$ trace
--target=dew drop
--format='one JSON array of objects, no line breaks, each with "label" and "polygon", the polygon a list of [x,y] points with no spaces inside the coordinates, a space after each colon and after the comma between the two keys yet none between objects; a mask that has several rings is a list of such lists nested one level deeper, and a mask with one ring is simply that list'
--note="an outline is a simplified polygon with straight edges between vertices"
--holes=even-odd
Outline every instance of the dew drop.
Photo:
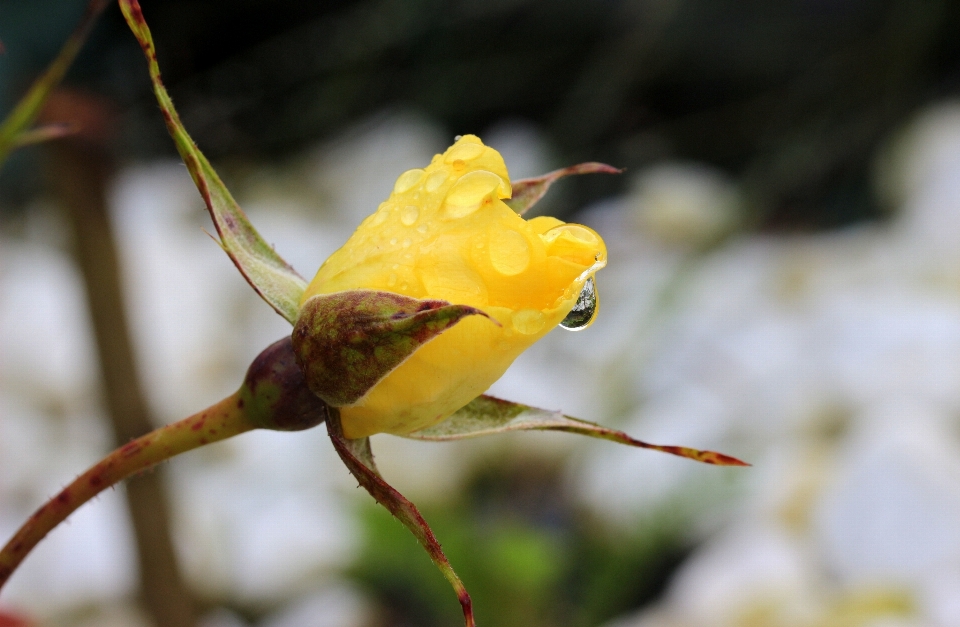
[{"label": "dew drop", "polygon": [[395,246],[397,244],[398,240],[397,238],[391,238],[390,242],[389,242],[391,246]]},{"label": "dew drop", "polygon": [[460,178],[449,191],[444,201],[443,208],[443,215],[450,220],[464,217],[473,213],[480,207],[483,201],[500,187],[504,183],[498,175],[482,169],[469,173]]},{"label": "dew drop", "polygon": [[428,192],[433,192],[443,185],[443,184],[449,177],[449,173],[444,169],[431,173],[427,178],[424,184],[424,189]]},{"label": "dew drop", "polygon": [[390,209],[384,208],[376,212],[373,217],[369,224],[371,227],[375,227],[379,226],[384,223],[387,218],[387,213]]},{"label": "dew drop", "polygon": [[595,244],[599,241],[597,236],[590,230],[581,226],[573,224],[562,224],[547,231],[542,236],[545,243],[550,244],[557,240],[562,238],[569,239],[586,244]]},{"label": "dew drop", "polygon": [[542,330],[545,324],[545,316],[541,311],[532,309],[524,309],[514,313],[511,318],[512,326],[520,333],[526,335],[532,335],[537,333]]},{"label": "dew drop", "polygon": [[465,163],[462,159],[458,159],[453,161],[452,165],[454,170],[456,171],[460,171],[464,169],[465,167]]},{"label": "dew drop", "polygon": [[400,217],[401,223],[406,226],[411,226],[416,222],[419,216],[419,210],[417,206],[413,205],[408,205],[401,210]]},{"label": "dew drop", "polygon": [[388,287],[392,287],[396,285],[398,278],[396,274],[395,273],[391,273],[388,279]]},{"label": "dew drop", "polygon": [[409,238],[402,240],[401,246],[405,249],[410,247],[412,242]]},{"label": "dew drop", "polygon": [[424,174],[424,169],[411,169],[401,174],[396,181],[394,188],[394,193],[401,194],[407,192],[416,185],[420,181]]},{"label": "dew drop", "polygon": [[417,231],[422,234],[426,234],[428,230],[428,226],[426,224],[422,224],[417,227]]},{"label": "dew drop", "polygon": [[573,308],[561,322],[560,326],[566,330],[577,331],[581,330],[589,326],[593,321],[596,316],[598,309],[598,297],[596,288],[594,278],[590,276],[585,283]]},{"label": "dew drop", "polygon": [[449,163],[456,161],[456,160],[467,161],[477,158],[482,154],[484,147],[480,144],[469,142],[462,142],[452,147],[444,160]]}]

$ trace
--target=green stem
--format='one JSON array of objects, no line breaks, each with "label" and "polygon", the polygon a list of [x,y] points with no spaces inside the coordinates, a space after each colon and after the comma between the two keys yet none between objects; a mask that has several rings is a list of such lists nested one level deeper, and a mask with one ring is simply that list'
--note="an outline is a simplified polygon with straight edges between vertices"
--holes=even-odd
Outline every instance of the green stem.
[{"label": "green stem", "polygon": [[240,391],[202,411],[178,422],[165,426],[134,440],[112,452],[81,475],[34,513],[0,551],[0,589],[4,585],[29,552],[52,530],[82,505],[104,490],[122,480],[182,453],[258,428],[249,420]]}]

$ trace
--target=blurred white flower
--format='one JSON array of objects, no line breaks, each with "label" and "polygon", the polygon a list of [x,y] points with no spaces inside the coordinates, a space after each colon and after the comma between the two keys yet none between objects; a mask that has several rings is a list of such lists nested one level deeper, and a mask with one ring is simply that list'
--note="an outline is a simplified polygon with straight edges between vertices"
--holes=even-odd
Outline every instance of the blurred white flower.
[{"label": "blurred white flower", "polygon": [[645,170],[634,178],[629,202],[641,227],[656,238],[668,243],[684,245],[696,248],[716,241],[735,226],[741,207],[741,199],[734,183],[720,171],[707,165],[698,163],[664,163]]}]

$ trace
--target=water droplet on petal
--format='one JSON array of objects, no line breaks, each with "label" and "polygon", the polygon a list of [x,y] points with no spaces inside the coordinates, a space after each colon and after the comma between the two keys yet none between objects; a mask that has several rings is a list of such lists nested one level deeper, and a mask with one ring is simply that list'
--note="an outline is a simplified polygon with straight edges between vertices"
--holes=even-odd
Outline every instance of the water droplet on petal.
[{"label": "water droplet on petal", "polygon": [[425,224],[421,224],[421,225],[417,227],[417,231],[422,234],[426,234],[428,230],[428,226]]},{"label": "water droplet on petal", "polygon": [[369,223],[369,226],[374,227],[379,226],[385,222],[389,208],[382,208],[375,213]]},{"label": "water droplet on petal", "polygon": [[396,285],[398,278],[396,274],[392,272],[388,279],[388,287],[392,287]]},{"label": "water droplet on petal", "polygon": [[414,205],[408,205],[401,210],[400,217],[401,223],[406,226],[411,226],[416,222],[419,216],[419,208]]},{"label": "water droplet on petal", "polygon": [[525,335],[532,335],[537,333],[542,330],[545,324],[545,316],[541,311],[532,309],[524,309],[513,314],[511,321],[515,330]]},{"label": "water droplet on petal", "polygon": [[389,242],[391,246],[395,246],[397,244],[398,240],[397,238],[391,238],[390,242]]},{"label": "water droplet on petal", "polygon": [[424,174],[424,169],[411,169],[401,174],[396,181],[394,188],[394,193],[401,194],[407,192],[416,185],[420,181]]},{"label": "water droplet on petal", "polygon": [[424,189],[428,192],[433,192],[443,185],[449,177],[449,173],[444,169],[431,173],[427,178],[424,184]]},{"label": "water droplet on petal", "polygon": [[490,237],[488,254],[493,268],[499,273],[506,276],[513,276],[521,273],[529,267],[531,258],[531,249],[526,239],[521,233],[511,230],[507,230]]},{"label": "water droplet on petal", "polygon": [[462,142],[451,148],[445,158],[446,163],[450,163],[456,160],[468,161],[474,159],[482,154],[484,148],[481,144],[469,142]]},{"label": "water droplet on petal", "polygon": [[410,247],[412,243],[410,239],[408,238],[407,238],[402,241],[401,246],[405,249]]},{"label": "water droplet on petal", "polygon": [[495,192],[503,182],[499,176],[491,172],[483,170],[479,170],[469,173],[460,178],[449,191],[444,201],[443,208],[443,216],[452,219],[461,218],[471,214],[479,208],[485,199]]},{"label": "water droplet on petal", "polygon": [[598,297],[596,288],[594,278],[590,276],[585,283],[574,306],[560,324],[561,327],[567,330],[576,331],[581,330],[589,326],[593,321],[596,316],[598,309]]},{"label": "water droplet on petal", "polygon": [[598,237],[590,230],[579,225],[573,224],[563,224],[549,230],[542,235],[544,242],[549,244],[555,241],[559,238],[564,237],[586,244],[594,244],[599,241]]}]

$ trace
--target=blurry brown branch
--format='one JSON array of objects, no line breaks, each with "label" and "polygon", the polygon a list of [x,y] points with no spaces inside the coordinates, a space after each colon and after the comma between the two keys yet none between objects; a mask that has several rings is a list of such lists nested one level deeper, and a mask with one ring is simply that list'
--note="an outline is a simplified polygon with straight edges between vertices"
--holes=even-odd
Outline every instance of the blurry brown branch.
[{"label": "blurry brown branch", "polygon": [[[83,94],[60,91],[54,93],[44,114],[45,118],[73,123],[81,130],[77,135],[51,143],[49,149],[49,180],[66,213],[73,233],[75,257],[83,276],[99,355],[106,409],[110,417],[116,443],[122,445],[151,431],[153,427],[142,391],[126,318],[122,290],[120,266],[107,211],[106,189],[114,169],[108,147],[110,120],[109,106],[101,100]],[[162,470],[131,479],[126,486],[127,501],[133,523],[139,554],[142,598],[157,627],[192,627],[195,623],[194,601],[180,574],[170,534],[168,504],[164,491]]]}]

